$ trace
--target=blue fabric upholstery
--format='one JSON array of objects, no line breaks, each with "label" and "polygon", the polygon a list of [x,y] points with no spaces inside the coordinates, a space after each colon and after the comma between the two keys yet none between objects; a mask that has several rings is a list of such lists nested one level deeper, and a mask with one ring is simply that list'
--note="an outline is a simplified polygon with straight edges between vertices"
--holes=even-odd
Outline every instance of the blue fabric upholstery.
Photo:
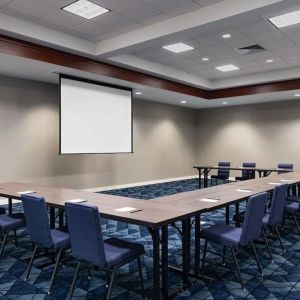
[{"label": "blue fabric upholstery", "polygon": [[72,252],[72,255],[78,259],[90,262],[99,267],[111,267],[123,263],[130,258],[134,258],[144,253],[144,249],[143,246],[127,242],[112,238],[105,241],[103,241],[101,227],[99,212],[97,207],[83,204],[66,203],[66,212],[68,219]]},{"label": "blue fabric upholstery", "polygon": [[[242,175],[241,177],[237,177],[234,179],[239,180],[244,180],[251,179],[255,178],[255,171],[253,170],[242,170]],[[250,168],[254,168],[256,167],[256,163],[254,162],[243,162],[242,166],[245,167]]]},{"label": "blue fabric upholstery", "polygon": [[59,233],[59,230],[51,230],[50,228],[47,210],[45,200],[42,196],[35,194],[25,194],[21,196],[27,225],[27,229],[29,236],[30,240],[34,242],[41,247],[45,247],[49,249],[54,249],[62,247],[69,247],[69,237],[67,233],[63,232]]},{"label": "blue fabric upholstery", "polygon": [[104,248],[106,256],[107,263],[110,267],[114,266],[119,265],[130,259],[144,254],[144,249],[143,245],[129,242],[114,238],[110,238],[104,241]]},{"label": "blue fabric upholstery", "polygon": [[0,215],[3,214],[5,214],[6,213],[4,208],[0,207]]},{"label": "blue fabric upholstery", "polygon": [[287,196],[286,200],[288,201],[299,202],[300,202],[300,197],[298,196]]},{"label": "blue fabric upholstery", "polygon": [[285,208],[286,211],[290,213],[294,213],[294,214],[298,212],[299,212],[300,208],[300,203],[292,201],[286,201]]},{"label": "blue fabric upholstery", "polygon": [[[222,168],[218,169],[218,174],[216,175],[212,175],[211,178],[216,179],[227,179],[229,178],[230,170],[231,169],[225,168]],[[230,167],[230,162],[224,161],[220,161],[218,164],[219,167]]]},{"label": "blue fabric upholstery", "polygon": [[217,224],[207,229],[203,229],[200,234],[201,238],[207,239],[218,244],[229,246],[238,247],[240,240],[242,232],[242,229],[231,226],[224,224]]},{"label": "blue fabric upholstery", "polygon": [[264,192],[265,193],[260,193],[249,197],[246,210],[245,217],[242,229],[242,233],[240,243],[241,245],[245,245],[254,240],[258,239],[261,234],[261,232],[265,206],[268,199],[268,193]]},{"label": "blue fabric upholstery", "polygon": [[16,213],[11,216],[9,216],[5,214],[1,214],[0,217],[0,230],[5,231],[16,230],[25,226],[25,221],[24,214],[20,213]]},{"label": "blue fabric upholstery", "polygon": [[[285,169],[292,171],[293,171],[293,164],[291,163],[278,163],[278,168]],[[279,170],[278,174],[280,174],[284,172],[280,172]]]},{"label": "blue fabric upholstery", "polygon": [[269,209],[268,225],[272,226],[281,222],[282,220],[285,205],[287,194],[288,188],[288,184],[283,184],[275,187],[273,191],[273,196],[272,198],[270,210]]}]

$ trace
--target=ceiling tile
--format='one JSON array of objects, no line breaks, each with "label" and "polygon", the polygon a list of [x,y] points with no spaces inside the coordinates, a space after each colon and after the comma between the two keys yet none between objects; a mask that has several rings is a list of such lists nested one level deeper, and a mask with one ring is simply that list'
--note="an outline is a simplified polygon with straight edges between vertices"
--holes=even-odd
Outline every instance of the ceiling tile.
[{"label": "ceiling tile", "polygon": [[0,0],[0,8],[12,2],[14,0]]},{"label": "ceiling tile", "polygon": [[36,20],[39,18],[33,17],[35,16],[25,14],[11,8],[7,7],[3,7],[0,11],[5,14],[10,16],[14,17],[27,21],[31,21],[31,22]]},{"label": "ceiling tile", "polygon": [[205,47],[211,46],[216,44],[219,42],[214,39],[208,36],[203,36],[196,39],[191,40],[187,42],[190,45],[196,48]]},{"label": "ceiling tile", "polygon": [[54,7],[54,6],[42,1],[38,0],[16,0],[12,2],[6,7],[8,7],[17,11],[24,14],[38,18],[42,17],[50,13],[54,12],[57,8]]},{"label": "ceiling tile", "polygon": [[125,6],[131,3],[136,2],[138,1],[136,0],[93,0],[93,2],[98,4],[108,9],[113,10],[114,10],[120,7]]},{"label": "ceiling tile", "polygon": [[179,8],[190,5],[195,4],[195,2],[191,0],[183,0],[185,1],[179,0],[143,0],[143,2],[145,2],[154,7],[164,12],[168,12],[176,9]]},{"label": "ceiling tile", "polygon": [[177,9],[170,10],[166,12],[167,14],[173,17],[184,14],[191,12],[195,10],[201,9],[201,6],[197,3],[193,2],[193,3],[180,7],[176,8]]},{"label": "ceiling tile", "polygon": [[149,25],[159,22],[163,21],[169,18],[170,18],[170,16],[164,13],[161,14],[156,16],[145,20],[146,21],[141,22],[145,25]]},{"label": "ceiling tile", "polygon": [[117,9],[116,8],[116,12],[122,15],[138,22],[142,22],[146,20],[147,19],[154,17],[163,13],[159,10],[143,2],[136,1],[138,2],[135,2]]},{"label": "ceiling tile", "polygon": [[76,0],[38,0],[42,3],[46,3],[50,5],[55,6],[57,8],[62,8],[74,2]]},{"label": "ceiling tile", "polygon": [[196,0],[194,1],[198,3],[203,7],[204,7],[212,5],[223,1],[224,0]]},{"label": "ceiling tile", "polygon": [[111,30],[107,28],[98,24],[94,23],[90,21],[85,21],[87,22],[82,23],[77,26],[74,27],[73,30],[81,34],[86,35],[86,39],[90,39],[96,36],[106,33],[110,31]]},{"label": "ceiling tile", "polygon": [[110,31],[103,34],[101,34],[98,36],[91,38],[90,41],[97,42],[111,38],[112,38],[121,34],[120,32],[116,31],[114,31],[110,30]]}]

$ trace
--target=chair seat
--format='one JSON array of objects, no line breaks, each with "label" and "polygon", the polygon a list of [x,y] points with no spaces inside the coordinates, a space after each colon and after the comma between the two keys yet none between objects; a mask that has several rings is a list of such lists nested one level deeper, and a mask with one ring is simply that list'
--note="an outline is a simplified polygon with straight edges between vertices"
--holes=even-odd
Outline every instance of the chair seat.
[{"label": "chair seat", "polygon": [[300,203],[298,202],[290,201],[286,201],[285,208],[286,211],[292,213],[297,213],[299,211],[299,207]]},{"label": "chair seat", "polygon": [[70,247],[70,242],[69,233],[66,232],[61,230],[56,229],[52,229],[51,232],[53,243],[53,247],[54,249],[61,248],[66,248]]},{"label": "chair seat", "polygon": [[23,213],[17,213],[10,216],[5,214],[1,214],[0,217],[0,229],[3,230],[15,230],[21,228],[25,226],[25,218]]},{"label": "chair seat", "polygon": [[200,237],[222,245],[229,246],[237,247],[239,245],[241,236],[242,230],[241,228],[238,228],[224,224],[218,224],[206,229],[201,230]]},{"label": "chair seat", "polygon": [[126,262],[126,261],[144,254],[144,249],[143,245],[129,242],[122,240],[114,238],[110,238],[104,241],[104,247],[107,263],[109,267],[111,267],[119,265]]},{"label": "chair seat", "polygon": [[300,197],[296,196],[289,196],[286,198],[286,202],[287,201],[299,202],[300,204]]}]

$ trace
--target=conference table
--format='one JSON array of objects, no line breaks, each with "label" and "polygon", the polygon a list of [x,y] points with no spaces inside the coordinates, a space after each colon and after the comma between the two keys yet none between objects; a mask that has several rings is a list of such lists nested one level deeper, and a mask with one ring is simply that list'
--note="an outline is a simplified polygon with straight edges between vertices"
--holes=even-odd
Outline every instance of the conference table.
[{"label": "conference table", "polygon": [[259,176],[259,178],[269,176],[272,172],[276,172],[276,173],[280,172],[282,173],[294,171],[292,169],[274,168],[270,168],[250,167],[241,167],[243,166],[237,167],[233,167],[229,166],[229,167],[224,166],[201,165],[197,166],[193,166],[193,168],[198,170],[198,178],[199,190],[201,187],[201,177],[203,173],[203,186],[204,188],[208,187],[208,176],[211,170],[225,169],[242,171],[244,170],[257,172]]},{"label": "conference table", "polygon": [[[177,292],[170,295],[168,289],[168,281],[169,271],[175,271],[180,273],[182,277],[182,286],[181,291],[189,287],[189,281],[190,277],[201,279],[206,279],[199,273],[200,263],[200,245],[201,215],[214,210],[234,205],[238,214],[239,202],[247,200],[249,196],[260,192],[271,191],[276,185],[284,183],[291,185],[300,183],[300,172],[294,172],[281,174],[273,174],[269,176],[245,181],[235,182],[187,192],[156,198],[148,201],[124,197],[61,188],[47,187],[27,183],[7,182],[0,183],[0,196],[8,198],[11,204],[12,199],[21,199],[20,192],[25,191],[32,191],[44,196],[50,211],[50,221],[52,228],[55,224],[55,210],[63,211],[65,202],[72,199],[84,199],[89,204],[96,205],[99,210],[100,216],[106,218],[147,227],[152,236],[153,248],[153,299],[165,299],[175,297]],[[168,226],[174,226],[179,221],[181,225],[182,243],[182,269],[169,266],[168,259]],[[191,271],[191,226],[195,227],[194,239],[195,243],[195,268]],[[132,212],[119,210],[126,207],[134,208]],[[225,222],[229,224],[229,215],[226,214]],[[10,203],[8,212],[12,213],[12,207]],[[63,220],[59,221],[59,226],[63,226]]]}]

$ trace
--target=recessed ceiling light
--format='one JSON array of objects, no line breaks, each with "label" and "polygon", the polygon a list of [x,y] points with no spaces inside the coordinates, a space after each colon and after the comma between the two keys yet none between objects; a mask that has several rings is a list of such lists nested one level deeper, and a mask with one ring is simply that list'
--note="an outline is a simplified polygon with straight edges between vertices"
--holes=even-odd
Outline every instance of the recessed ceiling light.
[{"label": "recessed ceiling light", "polygon": [[183,104],[186,104],[186,101],[184,100],[180,102]]},{"label": "recessed ceiling light", "polygon": [[293,96],[297,97],[300,97],[300,94],[296,94]]},{"label": "recessed ceiling light", "polygon": [[232,64],[227,65],[217,66],[214,68],[216,69],[223,72],[227,72],[231,71],[240,70],[240,68]]},{"label": "recessed ceiling light", "polygon": [[227,33],[228,34],[224,34],[223,33],[222,38],[226,39],[231,38],[231,34]]},{"label": "recessed ceiling light", "polygon": [[202,61],[208,61],[211,60],[207,57],[204,57],[203,56]]},{"label": "recessed ceiling light", "polygon": [[78,0],[78,1],[71,3],[71,4],[64,7],[62,9],[69,12],[84,18],[87,19],[92,19],[109,11],[109,10],[99,5],[87,0]]},{"label": "recessed ceiling light", "polygon": [[141,95],[143,93],[140,91],[135,92],[136,95]]},{"label": "recessed ceiling light", "polygon": [[193,50],[194,48],[186,44],[182,43],[175,43],[177,44],[166,45],[168,46],[163,46],[163,48],[174,53],[178,53],[186,51]]},{"label": "recessed ceiling light", "polygon": [[225,101],[221,104],[225,105],[228,104],[228,103],[229,102]]},{"label": "recessed ceiling light", "polygon": [[268,59],[267,58],[266,63],[273,63],[275,61],[272,59]]},{"label": "recessed ceiling light", "polygon": [[298,24],[300,23],[300,10],[296,10],[298,11],[295,11],[277,16],[267,19],[278,28],[286,27],[289,26],[293,25]]}]

